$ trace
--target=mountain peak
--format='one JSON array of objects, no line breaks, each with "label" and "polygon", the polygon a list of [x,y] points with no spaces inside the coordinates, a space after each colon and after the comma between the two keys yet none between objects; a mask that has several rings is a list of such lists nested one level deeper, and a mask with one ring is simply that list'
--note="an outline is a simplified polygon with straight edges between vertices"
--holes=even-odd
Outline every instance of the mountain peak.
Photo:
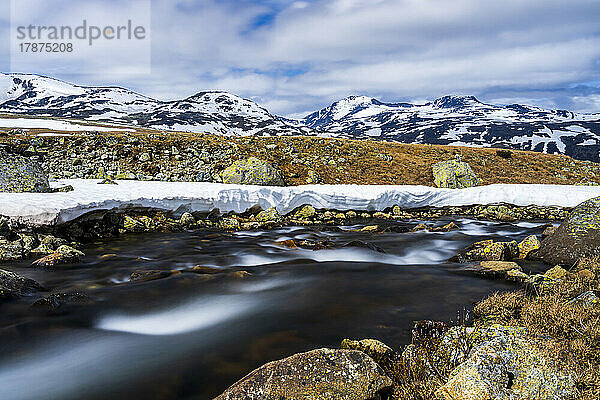
[{"label": "mountain peak", "polygon": [[432,103],[434,107],[447,109],[448,108],[460,108],[474,105],[479,104],[483,104],[473,96],[446,95],[435,100]]}]

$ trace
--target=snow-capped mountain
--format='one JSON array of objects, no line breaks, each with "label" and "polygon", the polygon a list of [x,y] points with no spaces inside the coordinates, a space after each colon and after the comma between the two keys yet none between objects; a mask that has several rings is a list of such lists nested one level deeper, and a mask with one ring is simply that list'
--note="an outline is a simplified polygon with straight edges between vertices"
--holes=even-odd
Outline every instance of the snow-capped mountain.
[{"label": "snow-capped mountain", "polygon": [[182,100],[170,101],[159,101],[120,87],[84,87],[41,76],[28,74],[0,74],[0,112],[119,123],[158,129],[233,135],[275,136],[284,135],[322,135],[361,139],[393,141],[397,142],[510,148],[550,153],[561,153],[580,159],[600,161],[600,114],[580,114],[562,110],[550,110],[518,104],[500,106],[485,104],[470,96],[446,96],[424,104],[398,103],[385,103],[367,96],[351,96],[313,113],[298,121],[274,115],[254,102],[222,91],[201,92]]},{"label": "snow-capped mountain", "polygon": [[472,96],[446,96],[421,105],[406,103],[383,103],[373,98],[362,96],[351,96],[307,116],[301,121],[308,127],[355,139],[373,139],[399,142],[510,148],[542,152],[567,154],[575,158],[600,161],[600,114],[579,114],[563,110],[546,110],[541,108],[516,104],[504,106],[499,106],[484,104]]},{"label": "snow-capped mountain", "polygon": [[119,87],[82,87],[50,78],[27,74],[0,74],[0,112],[123,123],[152,128],[227,135],[301,135],[314,134],[313,130],[301,124],[295,124],[273,115],[253,102],[222,91],[200,92],[184,100],[170,101],[159,101]]}]

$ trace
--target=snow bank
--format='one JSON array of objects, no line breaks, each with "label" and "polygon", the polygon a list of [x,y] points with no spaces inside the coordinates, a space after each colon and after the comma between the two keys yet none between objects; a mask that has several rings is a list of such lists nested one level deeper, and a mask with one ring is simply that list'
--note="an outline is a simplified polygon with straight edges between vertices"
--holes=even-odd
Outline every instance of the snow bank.
[{"label": "snow bank", "polygon": [[68,121],[52,119],[32,118],[0,118],[0,127],[5,128],[41,129],[49,129],[59,131],[86,131],[119,132],[134,132],[134,129],[125,129],[121,128],[90,125],[80,124],[76,124]]},{"label": "snow bank", "polygon": [[224,212],[242,212],[255,205],[260,205],[264,210],[274,205],[280,213],[285,214],[304,204],[310,204],[317,208],[345,210],[382,210],[395,204],[405,208],[455,206],[481,204],[507,203],[524,206],[528,205],[572,207],[586,200],[600,195],[600,187],[585,186],[537,185],[492,185],[459,190],[434,188],[422,186],[362,185],[311,185],[292,187],[268,187],[241,185],[230,185],[211,183],[119,181],[119,185],[98,185],[96,180],[61,180],[54,185],[70,184],[76,189],[72,192],[44,194],[28,193],[0,193],[0,214],[24,223],[38,225],[64,223],[92,211],[131,207],[147,207],[179,212],[190,211],[208,211],[217,208]]}]

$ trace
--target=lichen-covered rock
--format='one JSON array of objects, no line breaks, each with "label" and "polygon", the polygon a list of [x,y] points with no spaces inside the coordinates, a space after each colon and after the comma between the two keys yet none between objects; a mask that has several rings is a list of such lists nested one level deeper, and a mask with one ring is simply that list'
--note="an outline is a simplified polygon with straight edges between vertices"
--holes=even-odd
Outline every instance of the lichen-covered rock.
[{"label": "lichen-covered rock", "polygon": [[535,252],[535,257],[540,259],[549,264],[564,264],[571,265],[577,262],[580,258],[589,257],[596,257],[600,256],[600,197],[596,197],[582,203],[576,207],[556,230],[555,233],[543,240],[539,249]]},{"label": "lichen-covered rock", "polygon": [[544,273],[544,275],[551,279],[555,280],[559,279],[563,279],[567,276],[568,272],[563,268],[557,265],[553,267]]},{"label": "lichen-covered rock", "polygon": [[459,189],[477,186],[480,184],[479,180],[469,165],[465,162],[457,160],[449,160],[436,163],[432,167],[434,180],[434,184],[439,188],[446,188]]},{"label": "lichen-covered rock", "polygon": [[23,253],[24,251],[23,246],[20,240],[11,241],[5,240],[7,239],[0,238],[0,261],[12,261],[19,260],[23,258]]},{"label": "lichen-covered rock", "polygon": [[507,277],[508,271],[521,271],[521,267],[517,263],[508,261],[483,261],[479,263],[478,272],[483,275],[487,275],[495,277]]},{"label": "lichen-covered rock", "polygon": [[272,207],[267,210],[260,211],[255,217],[257,221],[264,222],[275,221],[279,221],[283,218],[282,217],[276,209],[275,207]]},{"label": "lichen-covered rock", "polygon": [[34,254],[43,255],[52,253],[62,245],[66,245],[67,241],[63,239],[50,235],[46,235],[48,236],[43,236],[41,240],[39,245],[31,251]]},{"label": "lichen-covered rock", "polygon": [[576,392],[574,377],[561,373],[543,354],[525,335],[514,330],[505,332],[500,331],[475,345],[469,353],[468,358],[451,372],[447,383],[440,388],[436,394],[440,399],[455,400],[513,400],[518,399],[539,400],[562,399],[571,398]]},{"label": "lichen-covered rock", "polygon": [[529,277],[529,275],[528,275],[519,269],[513,269],[506,272],[506,279],[513,281],[522,283],[526,281]]},{"label": "lichen-covered rock", "polygon": [[222,182],[228,184],[243,184],[269,186],[284,186],[284,181],[280,171],[269,164],[263,161],[253,157],[248,158],[250,159],[237,161],[227,168],[222,173]]},{"label": "lichen-covered rock", "polygon": [[234,218],[224,218],[218,223],[219,228],[228,231],[235,231],[240,229],[240,224],[238,220]]},{"label": "lichen-covered rock", "polygon": [[585,308],[595,307],[600,306],[600,298],[592,291],[586,291],[569,302],[570,304],[574,304],[579,305]]},{"label": "lichen-covered rock", "polygon": [[0,192],[36,192],[41,193],[50,191],[50,188],[47,175],[40,164],[28,158],[0,151]]},{"label": "lichen-covered rock", "polygon": [[369,400],[379,398],[383,394],[388,394],[392,388],[392,381],[372,359],[363,352],[355,350],[343,350],[319,349],[304,353],[300,353],[284,359],[268,363],[249,374],[233,385],[214,400]]},{"label": "lichen-covered rock", "polygon": [[463,262],[470,261],[498,261],[511,260],[518,257],[519,253],[518,245],[516,241],[504,242],[495,242],[492,240],[484,240],[473,244],[451,259],[453,261]]},{"label": "lichen-covered rock", "polygon": [[314,207],[310,205],[304,205],[293,214],[293,218],[296,219],[300,220],[304,220],[312,218],[316,215],[316,211]]},{"label": "lichen-covered rock", "polygon": [[196,222],[195,218],[194,217],[191,213],[187,212],[186,212],[182,214],[179,220],[179,223],[184,226],[190,226],[195,224]]},{"label": "lichen-covered rock", "polygon": [[527,257],[528,254],[532,251],[539,249],[541,244],[538,238],[534,235],[530,235],[520,242],[518,244],[519,254],[519,258],[523,259]]},{"label": "lichen-covered rock", "polygon": [[14,298],[28,295],[38,290],[43,290],[42,286],[33,280],[28,278],[26,278],[12,272],[4,270],[0,270],[0,300]]},{"label": "lichen-covered rock", "polygon": [[396,355],[395,351],[385,344],[375,339],[365,339],[358,341],[357,340],[343,339],[341,343],[341,349],[358,350],[363,352],[373,359],[376,362],[380,365],[386,365],[390,363]]},{"label": "lichen-covered rock", "polygon": [[66,245],[60,245],[55,252],[48,255],[37,260],[32,263],[33,266],[44,267],[50,267],[56,265],[75,263],[79,261],[81,257],[85,256],[84,253],[70,246]]}]

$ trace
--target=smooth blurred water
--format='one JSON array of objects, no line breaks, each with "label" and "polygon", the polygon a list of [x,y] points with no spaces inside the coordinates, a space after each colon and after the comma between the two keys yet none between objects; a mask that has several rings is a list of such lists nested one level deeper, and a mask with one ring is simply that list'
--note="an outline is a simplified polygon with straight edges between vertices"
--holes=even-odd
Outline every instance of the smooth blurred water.
[{"label": "smooth blurred water", "polygon": [[[210,399],[250,371],[268,361],[285,357],[294,353],[320,347],[336,347],[343,338],[377,338],[398,349],[409,341],[412,320],[426,319],[451,320],[479,299],[492,292],[512,288],[512,284],[501,280],[486,280],[467,274],[462,265],[445,262],[460,249],[476,241],[489,238],[520,239],[532,233],[540,233],[543,222],[512,224],[458,219],[460,230],[446,233],[425,232],[372,234],[348,231],[361,226],[343,227],[344,232],[323,232],[316,229],[296,227],[259,232],[240,232],[232,234],[201,232],[136,235],[88,246],[83,263],[49,269],[33,269],[26,263],[0,264],[0,268],[11,270],[37,280],[53,293],[76,290],[88,293],[96,302],[91,305],[66,305],[54,313],[29,308],[40,295],[0,304],[0,399]],[[344,248],[318,251],[282,248],[274,242],[289,239],[318,239],[329,238],[340,244],[359,239],[385,249],[385,254],[364,248]],[[184,270],[195,265],[212,266],[224,271],[212,278],[187,272],[159,280],[142,283],[128,283],[128,276],[136,269]],[[243,278],[232,277],[226,273],[243,270],[252,274]],[[526,264],[525,269],[539,270],[538,264]]]}]

